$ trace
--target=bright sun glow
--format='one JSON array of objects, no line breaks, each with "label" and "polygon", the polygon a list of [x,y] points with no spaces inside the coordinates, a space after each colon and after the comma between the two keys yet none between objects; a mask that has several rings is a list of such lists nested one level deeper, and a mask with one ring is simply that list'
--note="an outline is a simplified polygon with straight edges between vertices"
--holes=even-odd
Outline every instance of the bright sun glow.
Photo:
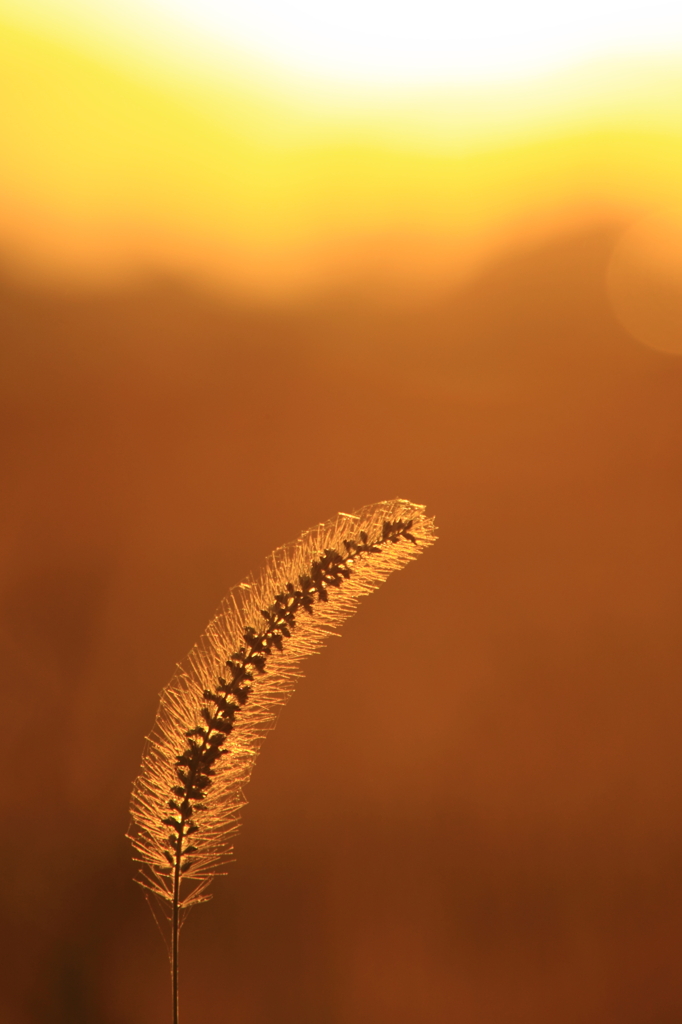
[{"label": "bright sun glow", "polygon": [[[346,280],[402,296],[463,281],[508,244],[527,244],[598,221],[623,221],[679,202],[679,169],[682,159],[682,2],[579,0],[559,4],[532,0],[449,0],[392,0],[267,0],[0,0],[0,237],[16,268],[57,280],[108,280],[152,266],[207,281],[282,295]],[[630,279],[626,263],[613,299],[625,324],[632,311],[618,298]]]},{"label": "bright sun glow", "polygon": [[486,82],[532,76],[598,57],[666,53],[682,49],[682,3],[675,0],[515,0],[261,0],[21,0],[28,6],[76,11],[82,18],[115,22],[156,45],[202,52],[209,63],[235,48],[247,56],[287,71],[339,83],[381,86],[437,83]]}]

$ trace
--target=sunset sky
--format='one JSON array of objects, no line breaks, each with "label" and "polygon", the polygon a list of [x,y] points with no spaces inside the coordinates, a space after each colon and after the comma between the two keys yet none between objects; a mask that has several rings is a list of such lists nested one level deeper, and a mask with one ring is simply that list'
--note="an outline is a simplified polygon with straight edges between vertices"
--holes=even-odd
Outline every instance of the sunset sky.
[{"label": "sunset sky", "polygon": [[404,294],[461,280],[509,245],[530,243],[596,220],[634,221],[649,216],[675,223],[682,148],[682,15],[676,5],[579,1],[564,8],[539,3],[423,4],[267,2],[249,4],[180,0],[115,3],[109,0],[4,0],[0,4],[3,92],[0,230],[6,261],[13,270],[66,282],[119,278],[161,267],[226,288],[276,295],[356,283]]},{"label": "sunset sky", "polygon": [[678,1024],[682,1018],[682,532],[682,5],[668,2],[472,3],[401,0],[0,0],[0,663],[3,703],[0,875],[0,1024],[169,1024],[169,982],[163,941],[133,878],[128,800],[161,690],[227,593],[274,549],[321,520],[396,496],[425,505],[439,527],[439,543],[370,598],[315,660],[259,754],[229,875],[216,881],[214,901],[193,911],[182,935],[182,1022],[232,1024]]}]

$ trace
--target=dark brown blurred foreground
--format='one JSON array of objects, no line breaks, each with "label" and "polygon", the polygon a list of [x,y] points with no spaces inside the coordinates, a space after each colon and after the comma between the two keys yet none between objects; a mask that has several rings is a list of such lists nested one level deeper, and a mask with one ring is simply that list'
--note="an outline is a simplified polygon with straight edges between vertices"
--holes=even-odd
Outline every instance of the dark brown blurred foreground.
[{"label": "dark brown blurred foreground", "polygon": [[440,524],[441,542],[372,597],[309,671],[260,756],[232,873],[216,885],[214,902],[193,912],[184,931],[183,1024],[673,1024],[682,1020],[682,628],[682,360],[638,347],[614,322],[604,297],[603,272],[614,234],[606,229],[505,260],[464,291],[419,311],[387,311],[347,295],[281,311],[227,303],[164,281],[108,295],[53,295],[2,288],[2,534],[3,806],[1,1024],[165,1024],[169,1019],[167,963],[161,939],[133,876],[126,831],[128,794],[159,690],[199,634],[224,592],[277,545],[335,511],[398,495],[426,503]]}]

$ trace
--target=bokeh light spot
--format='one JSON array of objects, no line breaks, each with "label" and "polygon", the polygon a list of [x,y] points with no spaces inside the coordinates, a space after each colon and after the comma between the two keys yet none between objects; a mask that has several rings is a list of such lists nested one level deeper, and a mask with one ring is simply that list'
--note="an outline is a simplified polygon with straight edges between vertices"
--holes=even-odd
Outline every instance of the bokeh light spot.
[{"label": "bokeh light spot", "polygon": [[634,338],[653,349],[682,356],[682,210],[669,210],[639,219],[625,231],[614,249],[607,272],[607,289],[614,312],[621,323]]}]

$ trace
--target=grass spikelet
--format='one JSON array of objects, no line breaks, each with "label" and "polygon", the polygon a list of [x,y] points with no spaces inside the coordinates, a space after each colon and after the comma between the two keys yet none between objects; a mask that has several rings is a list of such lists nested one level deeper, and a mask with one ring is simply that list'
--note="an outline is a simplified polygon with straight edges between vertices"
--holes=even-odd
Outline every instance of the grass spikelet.
[{"label": "grass spikelet", "polygon": [[203,635],[162,692],[156,720],[145,749],[140,773],[134,785],[131,803],[133,824],[130,835],[140,866],[138,881],[166,906],[171,924],[171,965],[173,980],[173,1022],[178,1022],[177,972],[179,928],[186,910],[209,897],[206,891],[215,875],[226,872],[245,799],[243,793],[262,742],[300,677],[302,660],[320,649],[324,642],[357,607],[360,598],[377,588],[394,571],[403,567],[436,539],[433,521],[425,515],[423,507],[398,499],[367,506],[353,514],[342,514],[305,532],[297,541],[274,551],[258,576],[252,576],[229,592]]}]

